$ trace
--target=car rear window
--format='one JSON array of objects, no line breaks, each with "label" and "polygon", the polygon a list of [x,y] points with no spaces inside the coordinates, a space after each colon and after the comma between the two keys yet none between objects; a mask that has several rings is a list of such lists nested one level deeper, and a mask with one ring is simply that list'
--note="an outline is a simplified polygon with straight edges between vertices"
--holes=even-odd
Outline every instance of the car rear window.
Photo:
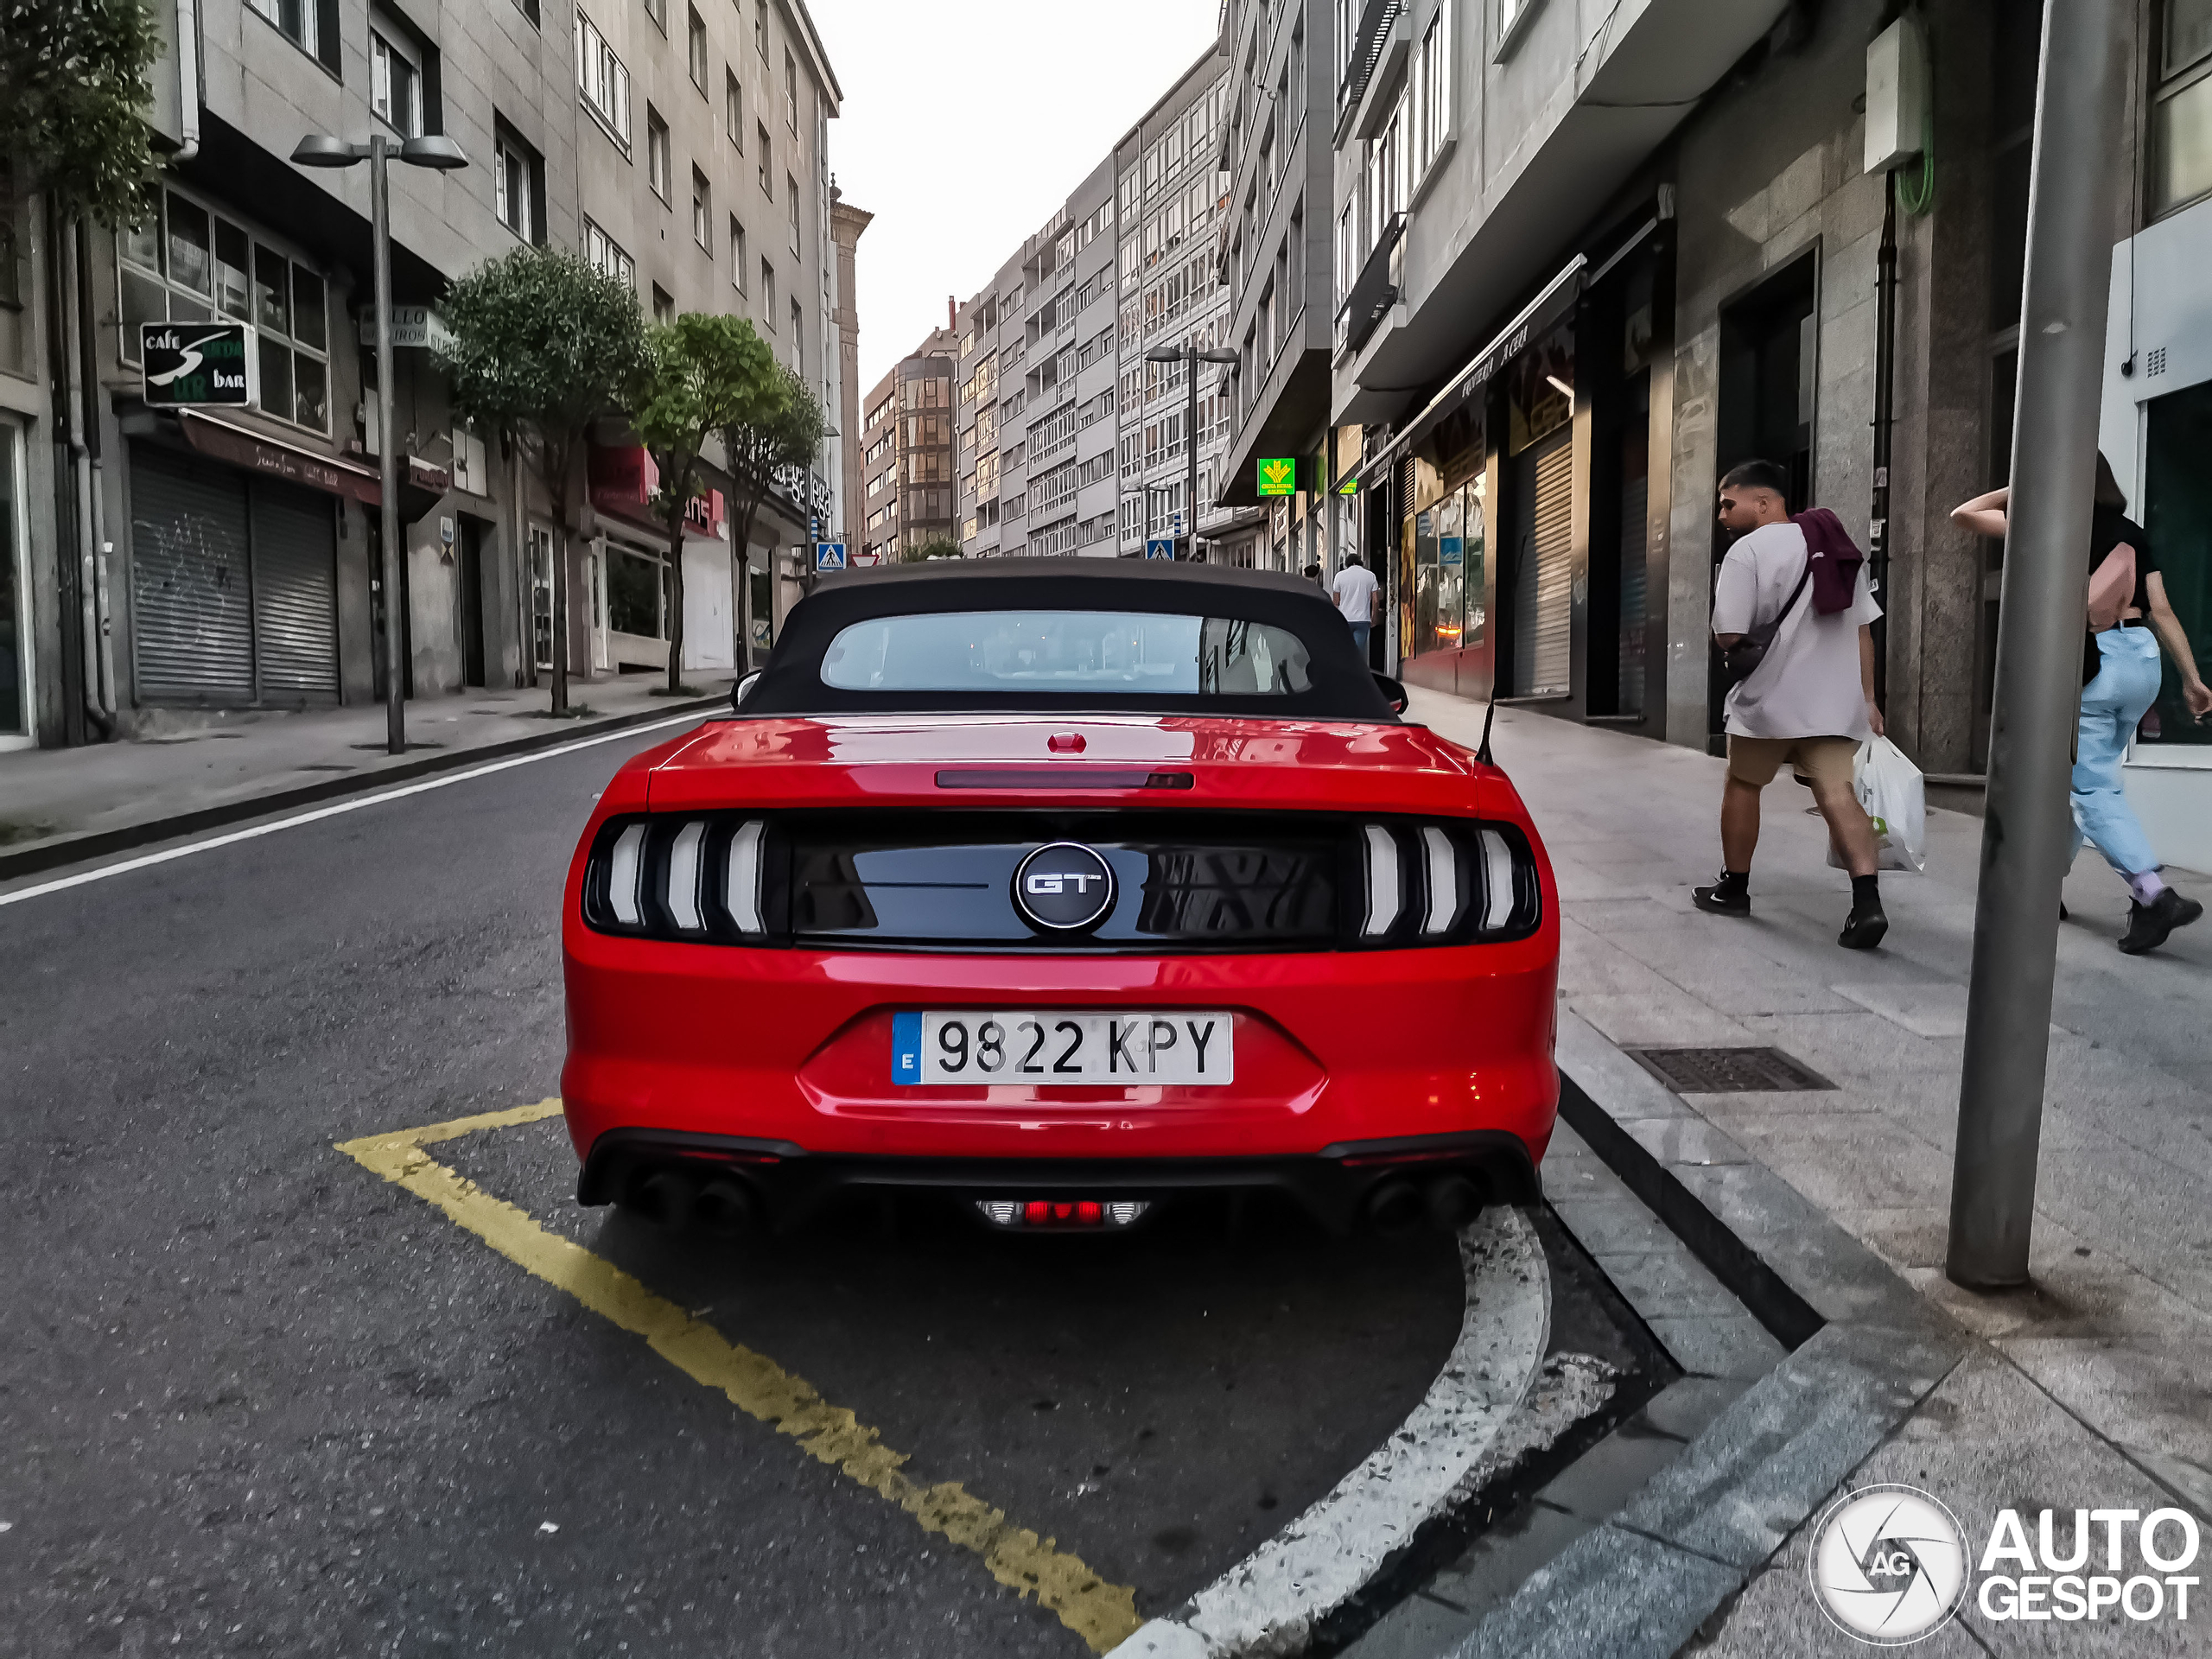
[{"label": "car rear window", "polygon": [[1312,665],[1306,646],[1294,632],[1257,620],[1176,613],[1032,609],[944,611],[880,616],[850,624],[836,632],[823,654],[819,672],[823,684],[838,691],[888,693],[1114,692],[1182,696],[1298,696],[1313,688]]}]

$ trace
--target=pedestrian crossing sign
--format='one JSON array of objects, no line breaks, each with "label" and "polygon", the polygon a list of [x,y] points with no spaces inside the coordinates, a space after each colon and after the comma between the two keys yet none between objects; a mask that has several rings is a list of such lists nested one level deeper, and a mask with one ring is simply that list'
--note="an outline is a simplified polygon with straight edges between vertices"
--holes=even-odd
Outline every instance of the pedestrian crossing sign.
[{"label": "pedestrian crossing sign", "polygon": [[1148,560],[1173,560],[1175,542],[1173,537],[1153,537],[1147,540],[1145,557]]},{"label": "pedestrian crossing sign", "polygon": [[816,571],[819,574],[842,572],[848,569],[846,544],[842,542],[817,542],[814,548]]}]

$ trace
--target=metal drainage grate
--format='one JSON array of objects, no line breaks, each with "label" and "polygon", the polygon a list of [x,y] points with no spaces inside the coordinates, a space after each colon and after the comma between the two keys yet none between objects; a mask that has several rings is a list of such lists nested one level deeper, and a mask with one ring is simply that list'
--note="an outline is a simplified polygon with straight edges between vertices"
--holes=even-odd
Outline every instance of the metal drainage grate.
[{"label": "metal drainage grate", "polygon": [[1671,1090],[1682,1094],[1832,1090],[1836,1085],[1774,1047],[1718,1047],[1711,1048],[1632,1048],[1625,1052]]}]

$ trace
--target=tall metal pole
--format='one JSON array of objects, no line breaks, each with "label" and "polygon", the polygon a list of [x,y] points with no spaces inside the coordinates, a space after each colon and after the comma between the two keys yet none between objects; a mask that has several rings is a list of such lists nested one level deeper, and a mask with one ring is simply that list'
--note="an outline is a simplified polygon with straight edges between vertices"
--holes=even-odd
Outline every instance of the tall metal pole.
[{"label": "tall metal pole", "polygon": [[[1873,429],[1872,487],[1869,529],[1868,569],[1871,588],[1886,609],[1891,557],[1890,508],[1894,416],[1896,300],[1897,289],[1897,179],[1895,170],[1885,174],[1885,216],[1877,258],[1876,351]],[[1873,623],[1875,696],[1878,706],[1887,708],[1886,613]]]},{"label": "tall metal pole", "polygon": [[2027,1281],[2060,894],[2068,852],[2071,738],[2075,729],[2113,238],[2112,189],[2121,161],[2126,54],[2119,0],[2071,0],[2045,7],[2034,145],[2007,544],[2003,575],[1990,760],[1946,1274],[1966,1288],[1998,1288]]},{"label": "tall metal pole", "polygon": [[1198,553],[1198,391],[1196,378],[1199,361],[1196,340],[1186,346],[1183,360],[1187,383],[1186,452],[1187,464],[1186,526],[1189,538],[1188,556],[1195,558]]},{"label": "tall metal pole", "polygon": [[384,589],[385,641],[388,753],[397,755],[405,753],[404,652],[404,628],[394,403],[388,201],[388,140],[379,132],[369,139],[374,274],[381,526],[381,582]]}]

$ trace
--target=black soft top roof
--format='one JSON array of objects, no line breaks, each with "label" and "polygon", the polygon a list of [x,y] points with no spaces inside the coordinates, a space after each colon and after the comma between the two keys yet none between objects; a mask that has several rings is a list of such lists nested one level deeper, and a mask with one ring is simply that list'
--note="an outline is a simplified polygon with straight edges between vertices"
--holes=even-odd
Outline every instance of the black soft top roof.
[{"label": "black soft top roof", "polygon": [[[1351,632],[1330,601],[1313,582],[1292,574],[1166,561],[1027,556],[973,561],[938,561],[857,570],[826,578],[790,612],[767,664],[738,707],[744,716],[912,711],[1203,713],[1396,723],[1397,719],[1354,646]],[[995,610],[1102,610],[1201,615],[1268,624],[1294,633],[1307,650],[1312,683],[1307,691],[1288,695],[1160,695],[1105,690],[926,693],[838,689],[823,684],[819,668],[830,642],[849,626],[885,616]]]}]

